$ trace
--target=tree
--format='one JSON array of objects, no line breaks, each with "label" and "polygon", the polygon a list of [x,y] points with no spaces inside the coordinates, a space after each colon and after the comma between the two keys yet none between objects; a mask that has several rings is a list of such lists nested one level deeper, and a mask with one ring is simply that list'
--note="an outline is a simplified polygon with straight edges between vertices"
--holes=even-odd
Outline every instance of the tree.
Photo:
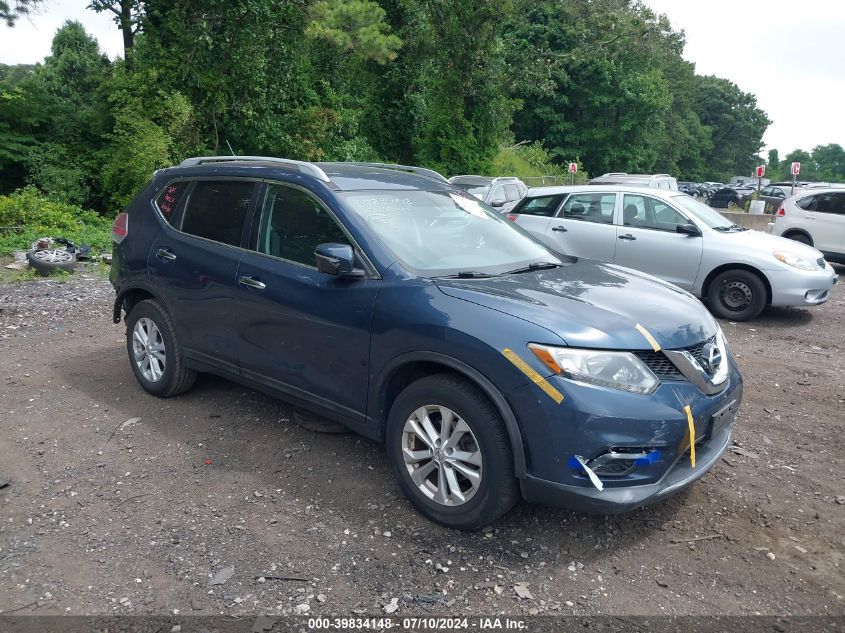
[{"label": "tree", "polygon": [[763,111],[757,107],[756,97],[748,93],[744,93],[733,82],[713,76],[705,76],[697,78],[697,83],[694,102],[701,122],[711,129],[712,148],[705,158],[711,172],[724,181],[734,175],[750,173],[756,162],[756,157],[762,147],[762,136],[771,122]]},{"label": "tree", "polygon": [[122,33],[124,50],[124,59],[131,64],[131,52],[134,46],[135,37],[140,29],[140,23],[143,12],[143,5],[142,0],[90,0],[88,7],[98,13],[106,11],[113,13],[115,21]]},{"label": "tree", "polygon": [[796,149],[786,155],[781,165],[780,172],[781,179],[792,179],[791,168],[791,163],[796,162],[801,163],[801,173],[799,177],[802,180],[814,181],[818,179],[818,175],[816,166],[810,153],[800,149]]},{"label": "tree", "polygon": [[41,4],[44,0],[13,0],[10,2],[7,0],[0,0],[0,20],[5,21],[8,27],[13,27],[17,19],[31,12]]},{"label": "tree", "polygon": [[769,174],[774,175],[779,172],[780,164],[779,157],[779,153],[777,149],[771,149],[768,153],[768,157],[766,162],[767,166],[767,170]]},{"label": "tree", "polygon": [[840,144],[828,144],[815,147],[812,152],[812,159],[817,170],[817,177],[820,181],[835,182],[845,182],[845,150]]}]

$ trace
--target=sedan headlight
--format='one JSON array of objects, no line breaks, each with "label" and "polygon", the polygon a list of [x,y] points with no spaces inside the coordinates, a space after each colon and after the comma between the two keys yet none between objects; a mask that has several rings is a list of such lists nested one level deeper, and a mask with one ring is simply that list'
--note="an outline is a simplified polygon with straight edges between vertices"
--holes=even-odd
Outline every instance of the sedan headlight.
[{"label": "sedan headlight", "polygon": [[794,253],[782,251],[776,251],[772,253],[776,259],[781,262],[788,265],[802,270],[811,271],[818,270],[818,266],[817,262]]},{"label": "sedan headlight", "polygon": [[555,347],[536,344],[529,344],[531,351],[552,371],[574,381],[608,387],[635,393],[650,394],[658,387],[659,381],[656,377],[640,359],[632,353],[624,352]]}]

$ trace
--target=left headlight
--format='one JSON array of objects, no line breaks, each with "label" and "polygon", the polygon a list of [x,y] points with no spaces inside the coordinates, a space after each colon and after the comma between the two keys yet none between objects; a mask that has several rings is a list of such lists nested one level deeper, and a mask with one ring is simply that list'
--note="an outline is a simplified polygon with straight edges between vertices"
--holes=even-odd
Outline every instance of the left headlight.
[{"label": "left headlight", "polygon": [[807,258],[790,252],[782,251],[773,251],[773,256],[779,261],[790,266],[803,270],[810,271],[818,270],[818,265],[816,261]]},{"label": "left headlight", "polygon": [[555,347],[530,343],[529,348],[549,369],[574,381],[608,387],[635,393],[652,394],[659,384],[659,380],[639,358],[632,353],[624,352]]}]

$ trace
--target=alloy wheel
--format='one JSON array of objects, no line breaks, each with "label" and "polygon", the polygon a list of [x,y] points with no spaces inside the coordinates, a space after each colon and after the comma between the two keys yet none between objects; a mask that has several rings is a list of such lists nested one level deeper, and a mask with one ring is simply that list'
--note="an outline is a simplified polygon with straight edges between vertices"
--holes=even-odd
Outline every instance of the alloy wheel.
[{"label": "alloy wheel", "polygon": [[446,506],[458,506],[468,502],[478,491],[483,475],[483,465],[482,454],[476,438],[468,424],[453,409],[440,405],[427,405],[416,409],[406,421],[402,432],[402,447],[404,464],[412,481],[425,496],[439,504]]},{"label": "alloy wheel", "polygon": [[137,367],[145,379],[151,382],[158,382],[162,377],[166,367],[166,351],[162,333],[153,321],[147,317],[143,317],[136,322],[133,329],[132,344],[134,359]]}]

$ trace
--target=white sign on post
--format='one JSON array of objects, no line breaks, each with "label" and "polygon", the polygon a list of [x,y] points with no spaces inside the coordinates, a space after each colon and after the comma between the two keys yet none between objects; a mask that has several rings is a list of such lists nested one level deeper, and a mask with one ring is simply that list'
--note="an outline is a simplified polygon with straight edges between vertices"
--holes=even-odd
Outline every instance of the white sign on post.
[{"label": "white sign on post", "polygon": [[577,163],[573,162],[570,162],[568,166],[568,172],[572,174],[576,174],[578,168]]},{"label": "white sign on post", "polygon": [[800,174],[800,162],[793,162],[791,166],[791,170],[792,175],[796,176]]}]

